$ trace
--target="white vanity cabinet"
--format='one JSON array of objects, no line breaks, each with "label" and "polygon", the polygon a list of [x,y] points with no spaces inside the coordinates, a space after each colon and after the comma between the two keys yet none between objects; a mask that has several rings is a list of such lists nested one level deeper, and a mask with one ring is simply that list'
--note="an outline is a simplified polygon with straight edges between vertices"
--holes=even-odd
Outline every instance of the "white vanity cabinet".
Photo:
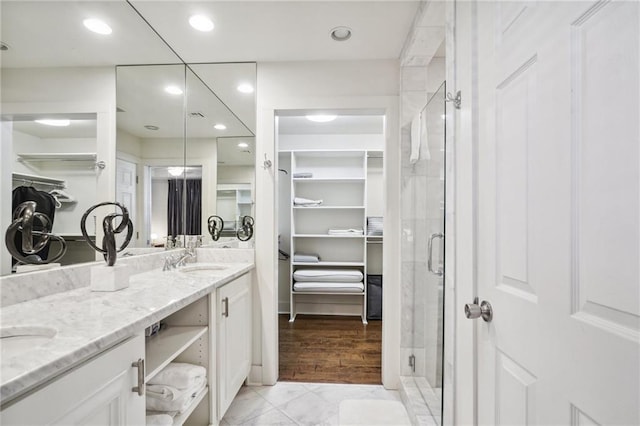
[{"label": "white vanity cabinet", "polygon": [[145,398],[132,389],[138,386],[138,368],[134,365],[145,356],[144,336],[138,335],[101,354],[93,359],[70,371],[46,386],[11,404],[0,412],[0,425],[145,425]]},{"label": "white vanity cabinet", "polygon": [[218,421],[222,418],[248,375],[251,367],[252,313],[252,301],[251,274],[246,274],[219,288],[217,292],[218,311],[216,325],[218,398]]}]

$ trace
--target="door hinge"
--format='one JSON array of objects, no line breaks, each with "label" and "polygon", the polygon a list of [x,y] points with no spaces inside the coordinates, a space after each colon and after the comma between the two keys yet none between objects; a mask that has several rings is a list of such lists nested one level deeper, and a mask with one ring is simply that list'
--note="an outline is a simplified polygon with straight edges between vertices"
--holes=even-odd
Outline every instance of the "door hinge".
[{"label": "door hinge", "polygon": [[412,372],[416,373],[415,372],[416,367],[415,362],[415,354],[414,356],[413,354],[409,356],[409,360],[408,365],[412,368]]},{"label": "door hinge", "polygon": [[445,102],[453,102],[454,105],[456,109],[460,109],[461,107],[461,91],[457,91],[455,97],[449,92],[446,95]]},{"label": "door hinge", "polygon": [[139,178],[136,174],[135,183],[138,184],[139,182]]}]

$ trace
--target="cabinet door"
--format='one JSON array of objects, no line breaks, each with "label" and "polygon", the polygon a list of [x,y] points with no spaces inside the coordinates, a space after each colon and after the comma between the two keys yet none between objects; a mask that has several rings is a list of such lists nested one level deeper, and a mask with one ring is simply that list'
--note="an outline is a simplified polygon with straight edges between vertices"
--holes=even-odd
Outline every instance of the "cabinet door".
[{"label": "cabinet door", "polygon": [[145,425],[145,398],[132,391],[133,386],[137,386],[137,369],[131,364],[144,356],[144,336],[136,336],[66,374],[8,407],[0,413],[0,423],[8,425],[95,425]]},{"label": "cabinet door", "polygon": [[252,300],[251,293],[251,274],[247,274],[218,289],[218,300],[220,311],[218,319],[218,414],[221,419],[250,372],[251,362],[252,318],[251,313]]}]

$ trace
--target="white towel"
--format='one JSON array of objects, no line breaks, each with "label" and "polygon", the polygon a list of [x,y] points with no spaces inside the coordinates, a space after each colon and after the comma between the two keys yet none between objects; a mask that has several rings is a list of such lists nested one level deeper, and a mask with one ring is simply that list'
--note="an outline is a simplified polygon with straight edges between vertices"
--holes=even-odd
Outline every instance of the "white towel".
[{"label": "white towel", "polygon": [[410,146],[411,144],[410,157],[410,163],[415,164],[419,160],[420,154],[420,148],[421,126],[421,115],[419,112],[413,119],[411,123]]},{"label": "white towel", "polygon": [[294,253],[294,262],[318,263],[320,259],[320,257],[316,254],[315,254]]},{"label": "white towel", "polygon": [[194,381],[193,386],[187,389],[179,389],[172,386],[166,385],[147,385],[146,389],[147,395],[151,396],[155,398],[164,400],[169,401],[174,401],[181,398],[186,394],[190,392],[194,388],[200,388],[205,381],[207,377],[197,377]]},{"label": "white towel", "polygon": [[319,205],[323,203],[323,200],[315,200],[298,197],[294,197],[294,205],[305,206],[315,206]]},{"label": "white towel", "polygon": [[151,385],[168,385],[178,389],[186,389],[191,388],[200,383],[199,378],[206,377],[206,370],[204,367],[186,363],[171,362],[147,383]]},{"label": "white towel", "polygon": [[175,400],[162,399],[154,397],[152,393],[147,393],[146,398],[146,406],[147,410],[158,411],[176,411],[179,413],[186,411],[193,402],[196,396],[206,385],[206,381],[204,381],[198,386],[194,386],[183,393],[181,397]]},{"label": "white towel", "polygon": [[170,415],[166,414],[152,414],[150,415],[146,415],[146,426],[169,426],[173,425],[173,419]]},{"label": "white towel", "polygon": [[430,160],[430,153],[428,137],[427,124],[427,119],[428,115],[425,113],[420,115],[421,118],[420,123],[420,145],[422,152],[422,158],[425,160]]},{"label": "white towel", "polygon": [[329,235],[363,235],[364,233],[363,229],[329,229],[328,232]]}]

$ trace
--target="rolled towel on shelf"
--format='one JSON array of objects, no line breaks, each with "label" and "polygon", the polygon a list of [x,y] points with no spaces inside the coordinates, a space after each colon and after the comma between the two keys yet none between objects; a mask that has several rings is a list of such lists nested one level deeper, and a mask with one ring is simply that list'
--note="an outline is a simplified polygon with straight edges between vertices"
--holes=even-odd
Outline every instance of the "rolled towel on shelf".
[{"label": "rolled towel on shelf", "polygon": [[194,380],[194,384],[190,388],[184,389],[179,389],[172,386],[166,385],[147,385],[146,389],[147,395],[155,398],[164,400],[169,401],[174,401],[181,398],[193,390],[193,388],[201,388],[203,383],[206,381],[206,377],[198,377]]},{"label": "rolled towel on shelf", "polygon": [[207,372],[204,367],[192,364],[185,363],[171,362],[148,382],[149,385],[168,385],[178,389],[186,389],[191,388],[195,385],[200,384],[200,377],[206,377]]},{"label": "rolled towel on shelf", "polygon": [[319,255],[315,254],[294,253],[294,262],[319,263],[320,259]]},{"label": "rolled towel on shelf", "polygon": [[184,392],[182,396],[174,400],[157,398],[151,393],[147,393],[146,398],[146,406],[147,410],[158,411],[176,411],[179,413],[186,411],[193,402],[196,396],[206,385],[206,380],[199,385],[191,387]]},{"label": "rolled towel on shelf", "polygon": [[316,200],[308,199],[300,197],[294,197],[293,202],[295,206],[317,206],[322,204],[324,200]]},{"label": "rolled towel on shelf", "polygon": [[146,414],[146,426],[169,426],[173,425],[173,418],[171,415],[163,413],[159,413],[155,414]]}]

